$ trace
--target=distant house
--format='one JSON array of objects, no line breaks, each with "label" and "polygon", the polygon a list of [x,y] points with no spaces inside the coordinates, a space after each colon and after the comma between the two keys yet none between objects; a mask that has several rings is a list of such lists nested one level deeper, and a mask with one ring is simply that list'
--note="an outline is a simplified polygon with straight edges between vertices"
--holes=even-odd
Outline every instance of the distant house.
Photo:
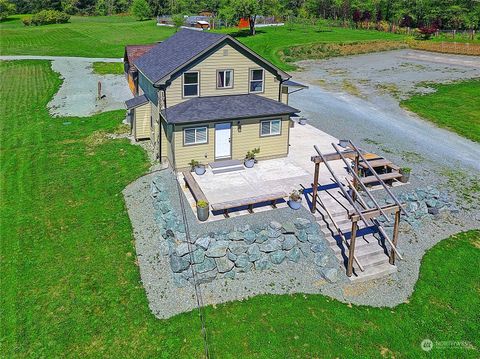
[{"label": "distant house", "polygon": [[261,151],[258,158],[272,158],[288,156],[289,148],[290,117],[300,111],[288,105],[288,87],[303,87],[289,80],[289,75],[252,51],[229,35],[183,29],[150,50],[133,62],[138,72],[138,96],[127,101],[126,105],[132,120],[133,132],[136,139],[150,139],[157,157],[177,168],[185,168],[192,159],[205,163],[231,159],[243,159],[247,151],[260,147]]},{"label": "distant house", "polygon": [[155,44],[148,45],[128,45],[125,47],[124,58],[124,71],[127,78],[130,89],[134,95],[138,95],[138,73],[136,68],[134,64],[134,61],[147,52],[155,46]]}]

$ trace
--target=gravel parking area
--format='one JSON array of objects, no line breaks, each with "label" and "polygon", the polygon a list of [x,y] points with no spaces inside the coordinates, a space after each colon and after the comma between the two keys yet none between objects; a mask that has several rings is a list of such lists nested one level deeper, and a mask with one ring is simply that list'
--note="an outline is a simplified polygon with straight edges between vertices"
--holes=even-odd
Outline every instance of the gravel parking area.
[{"label": "gravel parking area", "polygon": [[[125,108],[124,102],[133,96],[130,91],[126,80],[123,75],[100,75],[93,73],[92,62],[122,62],[123,59],[99,58],[63,57],[41,56],[1,56],[0,60],[23,60],[27,59],[52,61],[52,69],[61,75],[63,82],[59,90],[54,96],[48,105],[51,116],[72,116],[87,117],[97,113]],[[98,82],[101,82],[102,88],[101,94],[104,95],[101,99],[97,99],[98,89]]]},{"label": "gravel parking area", "polygon": [[433,91],[426,83],[431,82],[445,82],[480,77],[480,57],[447,55],[408,50],[395,51],[337,58],[318,61],[303,61],[298,64],[304,69],[294,75],[294,79],[308,84],[311,88],[293,94],[290,98],[290,105],[302,109],[302,115],[308,118],[310,124],[338,138],[349,138],[364,148],[383,155],[399,165],[413,168],[415,184],[425,185],[438,182],[438,175],[448,170],[480,171],[480,145],[434,125],[399,107],[400,99],[409,97],[412,93]]}]

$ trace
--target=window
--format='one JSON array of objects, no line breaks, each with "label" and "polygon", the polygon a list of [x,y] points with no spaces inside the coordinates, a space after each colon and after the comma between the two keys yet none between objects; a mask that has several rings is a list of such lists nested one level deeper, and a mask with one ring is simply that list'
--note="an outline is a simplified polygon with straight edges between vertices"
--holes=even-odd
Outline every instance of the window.
[{"label": "window", "polygon": [[221,70],[217,72],[217,88],[232,88],[233,86],[233,70]]},{"label": "window", "polygon": [[190,128],[184,129],[184,145],[188,145],[203,144],[207,143],[207,127],[199,127],[195,128]]},{"label": "window", "polygon": [[260,135],[263,136],[267,136],[280,135],[281,133],[281,120],[277,119],[276,120],[262,121],[261,122],[260,131]]},{"label": "window", "polygon": [[199,93],[198,88],[199,83],[198,79],[199,77],[199,73],[197,72],[188,72],[183,74],[183,96],[185,97],[189,97],[198,96]]},{"label": "window", "polygon": [[257,69],[255,70],[251,70],[250,73],[250,92],[263,92],[264,73],[263,69]]}]

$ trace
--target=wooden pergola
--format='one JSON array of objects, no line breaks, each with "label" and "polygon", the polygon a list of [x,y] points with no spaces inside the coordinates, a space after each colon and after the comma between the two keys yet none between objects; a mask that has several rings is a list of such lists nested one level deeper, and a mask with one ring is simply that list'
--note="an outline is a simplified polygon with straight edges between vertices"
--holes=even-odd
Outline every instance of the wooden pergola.
[{"label": "wooden pergola", "polygon": [[[364,270],[355,253],[355,243],[359,230],[358,222],[362,221],[368,229],[375,228],[390,245],[389,263],[394,265],[396,256],[403,259],[397,248],[401,212],[408,216],[408,214],[402,205],[391,191],[388,186],[366,159],[364,153],[350,141],[346,149],[342,151],[336,144],[331,143],[335,151],[324,155],[315,145],[314,147],[318,155],[312,156],[311,160],[315,165],[312,193],[311,213],[317,213],[317,204],[321,206],[333,224],[339,236],[348,249],[347,276],[352,277],[354,260],[360,269]],[[335,221],[333,217],[318,195],[318,191],[326,186],[319,186],[319,178],[320,166],[323,162],[334,180],[334,185],[340,189],[343,195],[354,211],[348,213],[351,221],[351,232],[344,234]],[[375,179],[383,188],[395,204],[380,206],[364,183],[372,183],[372,178],[361,178],[359,173],[360,165],[367,168]],[[332,170],[329,161],[343,160],[351,180],[347,178],[342,182],[336,173]],[[392,213],[394,214],[393,239],[390,239],[377,217],[382,216],[390,223]],[[359,194],[359,190],[363,190],[374,205],[371,208]],[[350,244],[346,239],[350,238]],[[393,176],[383,176],[384,178]]]}]

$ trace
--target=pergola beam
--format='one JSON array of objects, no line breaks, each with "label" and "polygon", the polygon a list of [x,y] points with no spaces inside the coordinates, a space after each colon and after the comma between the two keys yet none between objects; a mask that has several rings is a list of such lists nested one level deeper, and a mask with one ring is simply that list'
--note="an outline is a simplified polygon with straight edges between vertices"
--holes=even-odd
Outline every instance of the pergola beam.
[{"label": "pergola beam", "polygon": [[[323,156],[326,162],[327,161],[341,160],[341,157],[339,153],[335,152],[334,153],[330,153],[323,155]],[[340,153],[346,158],[348,158],[354,160],[357,155],[357,152],[353,150],[347,150]],[[321,156],[311,156],[311,161],[315,163],[323,163],[324,161]]]}]

